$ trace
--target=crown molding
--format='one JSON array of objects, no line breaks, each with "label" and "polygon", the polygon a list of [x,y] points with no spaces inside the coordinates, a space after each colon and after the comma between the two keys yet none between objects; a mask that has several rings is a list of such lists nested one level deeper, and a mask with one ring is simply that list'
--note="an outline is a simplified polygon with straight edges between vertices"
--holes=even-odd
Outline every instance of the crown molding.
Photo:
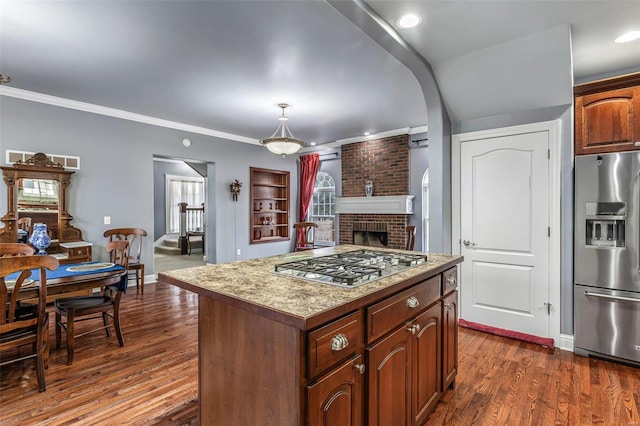
[{"label": "crown molding", "polygon": [[193,133],[216,137],[251,144],[260,145],[259,140],[216,130],[177,122],[144,115],[108,107],[58,97],[5,86],[0,86],[0,95],[71,109],[142,123],[162,127],[185,131]]},{"label": "crown molding", "polygon": [[332,142],[306,147],[300,150],[300,153],[321,151],[330,148],[339,147],[346,144],[361,142],[369,140],[373,140],[400,135],[411,135],[420,133],[424,133],[428,131],[428,125],[422,125],[424,126],[411,127],[407,127],[385,131],[366,136],[362,135],[349,138],[341,139]]}]

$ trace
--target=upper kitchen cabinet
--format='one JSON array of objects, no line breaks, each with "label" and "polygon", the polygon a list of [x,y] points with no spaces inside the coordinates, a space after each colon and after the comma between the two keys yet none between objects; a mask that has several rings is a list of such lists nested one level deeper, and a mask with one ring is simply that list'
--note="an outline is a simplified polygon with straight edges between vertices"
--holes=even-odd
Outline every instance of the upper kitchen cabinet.
[{"label": "upper kitchen cabinet", "polygon": [[250,167],[250,209],[250,221],[251,231],[250,240],[251,244],[276,241],[289,240],[289,196],[290,190],[289,183],[290,175],[288,171],[279,171]]},{"label": "upper kitchen cabinet", "polygon": [[575,155],[581,155],[636,150],[640,150],[640,73],[615,78],[597,81],[580,85],[574,87],[575,105]]}]

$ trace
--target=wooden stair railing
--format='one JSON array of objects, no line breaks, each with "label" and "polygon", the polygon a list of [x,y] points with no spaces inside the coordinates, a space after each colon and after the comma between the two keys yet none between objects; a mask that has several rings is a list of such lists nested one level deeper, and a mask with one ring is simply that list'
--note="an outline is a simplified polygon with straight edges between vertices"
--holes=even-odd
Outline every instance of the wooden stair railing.
[{"label": "wooden stair railing", "polygon": [[179,245],[181,254],[187,254],[189,245],[187,235],[190,233],[203,236],[202,240],[204,245],[204,234],[205,230],[204,225],[204,203],[202,203],[200,207],[189,207],[187,203],[178,203],[180,211]]}]

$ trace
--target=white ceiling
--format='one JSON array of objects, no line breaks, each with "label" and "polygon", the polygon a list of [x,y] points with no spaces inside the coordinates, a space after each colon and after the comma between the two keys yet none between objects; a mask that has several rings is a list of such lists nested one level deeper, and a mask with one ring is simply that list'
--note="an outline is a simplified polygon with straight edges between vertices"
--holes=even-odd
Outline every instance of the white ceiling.
[{"label": "white ceiling", "polygon": [[[0,72],[14,79],[7,87],[15,93],[24,90],[97,105],[247,137],[256,140],[270,136],[276,128],[280,101],[293,104],[287,111],[294,136],[319,144],[374,133],[426,125],[426,108],[421,89],[411,72],[325,1],[12,1],[0,0]],[[423,15],[423,23],[415,29],[399,30],[400,35],[432,64],[454,122],[498,114],[523,107],[518,103],[490,102],[470,96],[469,74],[460,74],[460,65],[473,74],[474,63],[490,62],[485,72],[509,66],[492,59],[505,46],[522,47],[518,40],[546,40],[537,54],[547,62],[540,69],[518,68],[511,75],[524,86],[530,80],[526,73],[547,72],[551,80],[540,78],[540,85],[551,93],[570,80],[572,59],[576,79],[640,67],[640,40],[624,45],[613,44],[613,38],[630,29],[640,30],[640,1],[382,1],[372,0],[367,3],[392,25],[404,11],[417,11]],[[533,101],[523,100],[522,105],[538,108],[566,102],[566,93],[562,96],[539,96]],[[563,36],[562,28],[570,28],[574,54],[571,59],[568,32]],[[473,86],[481,85],[488,90],[492,87],[478,80]],[[518,92],[518,100],[531,94]],[[553,80],[561,68],[562,78]],[[549,43],[561,47],[548,49]],[[481,91],[474,96],[487,97]]]}]

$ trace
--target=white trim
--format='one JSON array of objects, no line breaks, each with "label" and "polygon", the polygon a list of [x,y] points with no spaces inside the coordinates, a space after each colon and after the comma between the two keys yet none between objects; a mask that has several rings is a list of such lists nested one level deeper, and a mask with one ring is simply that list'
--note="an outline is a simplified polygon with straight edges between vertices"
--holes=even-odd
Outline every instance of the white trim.
[{"label": "white trim", "polygon": [[554,308],[551,313],[549,335],[556,342],[560,343],[561,274],[560,243],[560,228],[561,160],[560,149],[561,141],[560,120],[549,121],[487,130],[453,135],[452,142],[452,248],[452,254],[460,255],[460,210],[461,206],[460,197],[460,179],[461,143],[482,139],[508,136],[518,134],[547,131],[549,135],[549,147],[551,155],[549,166],[549,222],[551,229],[551,234],[549,244],[549,279],[550,287],[549,302]]},{"label": "white trim", "polygon": [[413,195],[406,195],[404,196],[382,196],[360,197],[335,197],[335,213],[340,214],[413,214]]},{"label": "white trim", "polygon": [[257,145],[261,144],[259,140],[216,130],[172,121],[135,113],[118,109],[87,103],[58,97],[4,86],[0,86],[0,95],[71,109],[147,124],[184,131]]},{"label": "white trim", "polygon": [[428,128],[427,124],[422,126],[412,127],[407,127],[385,131],[365,136],[364,135],[341,139],[331,142],[302,148],[299,152],[301,153],[321,151],[330,148],[339,147],[346,144],[361,142],[369,140],[374,140],[388,137],[408,134],[410,135],[427,132]]},{"label": "white trim", "polygon": [[428,126],[426,125],[422,125],[424,126],[420,126],[414,127],[409,129],[409,133],[407,134],[414,135],[412,134],[427,133],[428,131]]},{"label": "white trim", "polygon": [[560,334],[560,338],[559,342],[557,346],[562,350],[573,352],[574,352],[574,336],[572,335]]}]

